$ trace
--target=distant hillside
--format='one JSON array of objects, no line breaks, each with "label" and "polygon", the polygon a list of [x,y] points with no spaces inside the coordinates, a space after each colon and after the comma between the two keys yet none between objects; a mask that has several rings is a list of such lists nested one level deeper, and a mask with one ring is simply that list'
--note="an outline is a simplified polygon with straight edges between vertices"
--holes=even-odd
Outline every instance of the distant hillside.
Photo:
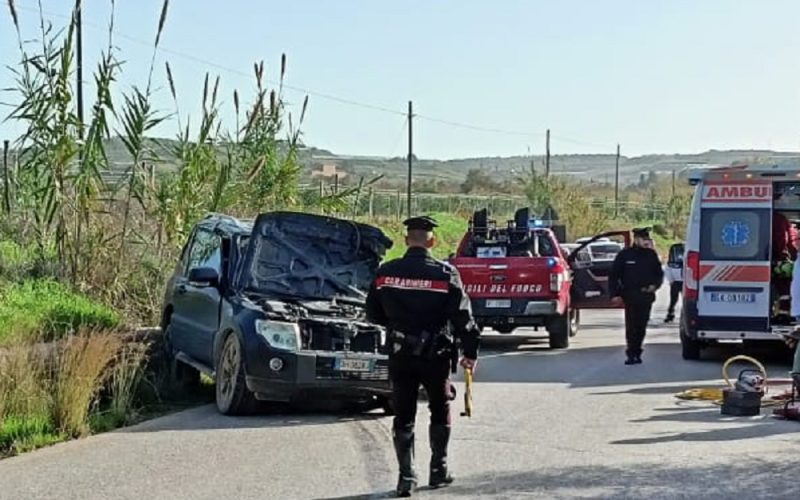
[{"label": "distant hillside", "polygon": [[[642,174],[647,175],[651,172],[670,173],[674,170],[679,174],[688,167],[695,165],[729,165],[734,163],[795,165],[800,167],[800,154],[792,152],[780,152],[764,150],[745,150],[723,151],[712,150],[704,153],[683,155],[650,155],[635,157],[621,157],[620,166],[621,184],[637,183]],[[457,159],[444,161],[420,159],[414,162],[414,179],[429,179],[462,182],[470,169],[479,169],[490,172],[499,180],[514,179],[518,174],[530,169],[532,165],[539,172],[544,172],[544,156],[516,156],[512,157],[492,157]],[[405,178],[407,170],[406,158],[377,158],[326,154],[309,156],[313,168],[328,162],[350,175],[367,177],[382,174],[390,180],[401,180]],[[575,176],[588,181],[613,183],[615,170],[615,155],[557,155],[551,157],[550,166],[552,174]],[[309,158],[305,156],[303,161],[308,162]]]},{"label": "distant hillside", "polygon": [[[791,165],[800,168],[800,153],[765,150],[735,150],[725,151],[712,150],[696,154],[666,154],[631,157],[620,157],[620,175],[622,185],[637,183],[642,175],[647,175],[651,172],[666,174],[676,171],[678,175],[686,168],[695,165],[729,165],[734,163]],[[416,159],[414,163],[414,180],[462,182],[470,169],[479,169],[491,174],[498,181],[513,179],[533,166],[539,172],[544,172],[544,156],[515,156],[511,157],[490,157],[455,159],[443,161],[437,160]],[[321,149],[305,146],[299,155],[303,170],[303,182],[312,181],[312,172],[321,170],[324,165],[344,173],[343,181],[360,177],[371,178],[382,174],[388,182],[400,183],[406,179],[407,163],[404,157],[388,158],[344,155]],[[614,182],[615,156],[610,154],[585,154],[581,155],[556,155],[551,158],[551,173],[578,177],[585,181],[604,182]],[[129,167],[131,159],[118,138],[112,138],[107,145],[107,151],[115,171],[123,171]],[[161,157],[163,170],[170,170],[177,167],[173,152],[177,142],[172,139],[153,139],[154,148]]]}]

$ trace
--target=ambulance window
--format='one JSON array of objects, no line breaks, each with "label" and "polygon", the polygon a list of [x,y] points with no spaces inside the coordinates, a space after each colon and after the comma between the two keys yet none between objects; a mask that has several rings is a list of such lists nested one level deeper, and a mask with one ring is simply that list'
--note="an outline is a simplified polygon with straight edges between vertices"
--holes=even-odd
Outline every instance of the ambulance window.
[{"label": "ambulance window", "polygon": [[753,209],[749,210],[735,209],[705,209],[702,214],[701,227],[701,260],[769,260],[770,232],[770,209]]}]

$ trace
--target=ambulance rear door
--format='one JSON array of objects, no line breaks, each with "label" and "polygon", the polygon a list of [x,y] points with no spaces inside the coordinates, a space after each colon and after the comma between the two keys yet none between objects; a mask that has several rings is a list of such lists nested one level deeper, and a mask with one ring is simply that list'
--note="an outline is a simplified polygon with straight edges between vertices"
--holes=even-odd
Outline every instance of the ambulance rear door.
[{"label": "ambulance rear door", "polygon": [[773,188],[771,180],[759,179],[748,181],[707,181],[702,185],[699,269],[698,330],[709,333],[708,337],[726,338],[725,332],[737,332],[730,338],[742,338],[742,332],[768,332],[771,313],[771,285],[772,196]]}]

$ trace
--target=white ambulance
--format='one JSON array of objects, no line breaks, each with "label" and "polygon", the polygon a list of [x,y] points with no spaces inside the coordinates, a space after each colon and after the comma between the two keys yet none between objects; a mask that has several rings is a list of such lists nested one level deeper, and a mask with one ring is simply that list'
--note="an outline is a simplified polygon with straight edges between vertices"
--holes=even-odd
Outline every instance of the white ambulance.
[{"label": "white ambulance", "polygon": [[772,284],[772,234],[773,216],[777,211],[792,221],[800,216],[800,170],[768,166],[738,166],[691,170],[689,176],[690,183],[696,186],[687,231],[686,252],[684,260],[684,289],[680,328],[683,359],[699,359],[703,347],[720,340],[777,340],[777,331],[786,331],[790,326],[773,315],[774,290]]}]

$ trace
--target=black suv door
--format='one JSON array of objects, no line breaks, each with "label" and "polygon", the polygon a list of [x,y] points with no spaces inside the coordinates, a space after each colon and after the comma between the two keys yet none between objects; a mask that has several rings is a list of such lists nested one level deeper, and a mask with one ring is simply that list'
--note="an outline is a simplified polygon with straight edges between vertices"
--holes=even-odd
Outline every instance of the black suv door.
[{"label": "black suv door", "polygon": [[219,326],[219,316],[221,296],[218,286],[207,286],[190,282],[188,276],[192,269],[209,268],[216,270],[219,276],[223,276],[222,237],[204,228],[199,228],[195,231],[189,250],[187,264],[182,276],[176,279],[174,287],[173,310],[171,322],[174,348],[187,354],[196,360],[211,366],[213,338]]}]

